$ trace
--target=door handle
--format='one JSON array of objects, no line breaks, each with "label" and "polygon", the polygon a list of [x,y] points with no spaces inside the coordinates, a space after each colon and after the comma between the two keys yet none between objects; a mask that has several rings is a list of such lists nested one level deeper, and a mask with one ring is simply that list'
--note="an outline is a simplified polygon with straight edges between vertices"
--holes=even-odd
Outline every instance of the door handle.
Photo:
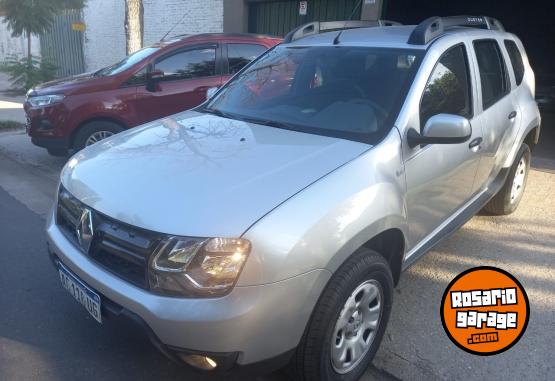
[{"label": "door handle", "polygon": [[512,111],[508,116],[509,121],[510,120],[513,119],[517,116],[517,112],[516,111]]},{"label": "door handle", "polygon": [[483,138],[482,137],[478,137],[474,139],[469,143],[469,148],[472,149],[476,147],[478,147],[478,150],[480,145],[483,140]]}]

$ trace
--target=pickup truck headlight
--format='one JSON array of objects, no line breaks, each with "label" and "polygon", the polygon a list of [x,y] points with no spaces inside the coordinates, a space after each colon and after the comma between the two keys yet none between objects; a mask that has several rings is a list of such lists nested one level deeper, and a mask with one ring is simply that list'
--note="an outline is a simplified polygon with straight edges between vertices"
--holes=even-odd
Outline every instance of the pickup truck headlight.
[{"label": "pickup truck headlight", "polygon": [[39,107],[51,105],[59,102],[63,100],[65,96],[60,94],[55,94],[51,95],[37,96],[29,97],[27,98],[27,102],[33,107]]},{"label": "pickup truck headlight", "polygon": [[167,240],[154,255],[150,263],[149,278],[151,290],[159,294],[171,296],[194,297],[212,297],[221,296],[229,292],[234,285],[250,252],[251,245],[248,240],[241,238],[212,238],[208,239],[188,238],[179,238],[175,237]]}]

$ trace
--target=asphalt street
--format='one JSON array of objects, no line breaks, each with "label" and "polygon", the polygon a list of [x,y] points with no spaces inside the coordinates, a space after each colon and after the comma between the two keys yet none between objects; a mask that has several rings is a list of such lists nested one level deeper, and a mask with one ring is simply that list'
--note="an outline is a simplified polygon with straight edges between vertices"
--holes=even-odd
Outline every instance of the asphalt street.
[{"label": "asphalt street", "polygon": [[[508,217],[476,216],[453,235],[442,242],[403,275],[395,293],[392,317],[381,348],[364,379],[445,380],[488,378],[492,380],[553,379],[555,367],[552,347],[555,339],[555,181],[555,139],[548,143],[543,142],[534,161],[536,169],[531,172],[524,197],[518,211]],[[65,160],[48,156],[45,151],[32,146],[22,131],[0,133],[0,380],[199,380],[199,375],[168,361],[153,348],[142,331],[125,321],[111,320],[99,325],[60,287],[57,275],[45,254],[44,217],[48,210],[56,187],[58,173]],[[530,298],[531,316],[527,331],[519,342],[507,352],[491,357],[474,356],[461,351],[450,342],[441,326],[439,306],[443,292],[449,281],[462,271],[480,265],[497,266],[510,272],[521,281]],[[543,140],[553,136],[553,124],[544,120]],[[273,373],[258,380],[288,380],[284,373]]]}]

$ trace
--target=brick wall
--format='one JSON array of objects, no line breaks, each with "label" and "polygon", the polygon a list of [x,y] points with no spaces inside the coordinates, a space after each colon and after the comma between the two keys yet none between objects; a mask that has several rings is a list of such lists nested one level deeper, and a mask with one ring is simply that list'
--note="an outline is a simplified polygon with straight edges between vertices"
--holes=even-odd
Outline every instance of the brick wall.
[{"label": "brick wall", "polygon": [[176,26],[170,35],[203,33],[212,32],[223,32],[223,0],[143,0],[144,10],[144,43],[147,45],[157,41],[174,25],[184,16],[183,21]]},{"label": "brick wall", "polygon": [[[11,31],[3,21],[5,18],[0,16],[0,63],[11,55],[15,55],[19,57],[27,56],[27,40],[25,36],[17,37],[11,37]],[[40,42],[37,37],[33,36],[31,50],[33,55],[40,55]]]},{"label": "brick wall", "polygon": [[[215,32],[223,32],[223,0],[143,0],[144,12],[144,42],[145,46],[157,41],[175,24],[185,15],[183,21],[176,26],[170,35]],[[91,71],[113,63],[125,57],[126,44],[124,24],[125,12],[125,0],[89,0],[83,13],[86,26],[84,49],[86,70]]]},{"label": "brick wall", "polygon": [[84,39],[84,48],[85,66],[87,71],[92,71],[108,65],[112,64],[125,57],[126,43],[124,24],[125,12],[125,0],[89,0],[86,7],[83,11],[83,18],[86,25],[86,29]]}]

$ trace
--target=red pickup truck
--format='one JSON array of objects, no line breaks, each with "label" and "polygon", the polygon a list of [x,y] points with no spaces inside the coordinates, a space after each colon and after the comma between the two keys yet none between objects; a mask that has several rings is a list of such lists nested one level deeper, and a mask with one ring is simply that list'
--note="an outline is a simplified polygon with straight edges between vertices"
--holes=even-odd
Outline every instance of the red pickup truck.
[{"label": "red pickup truck", "polygon": [[197,106],[206,99],[206,93],[209,88],[220,86],[245,65],[268,49],[280,43],[281,38],[246,34],[201,34],[160,42],[133,53],[117,63],[94,72],[48,82],[31,89],[28,93],[24,106],[27,117],[27,131],[35,145],[46,148],[51,155],[65,155],[71,150],[79,150],[104,138],[129,128]]}]

